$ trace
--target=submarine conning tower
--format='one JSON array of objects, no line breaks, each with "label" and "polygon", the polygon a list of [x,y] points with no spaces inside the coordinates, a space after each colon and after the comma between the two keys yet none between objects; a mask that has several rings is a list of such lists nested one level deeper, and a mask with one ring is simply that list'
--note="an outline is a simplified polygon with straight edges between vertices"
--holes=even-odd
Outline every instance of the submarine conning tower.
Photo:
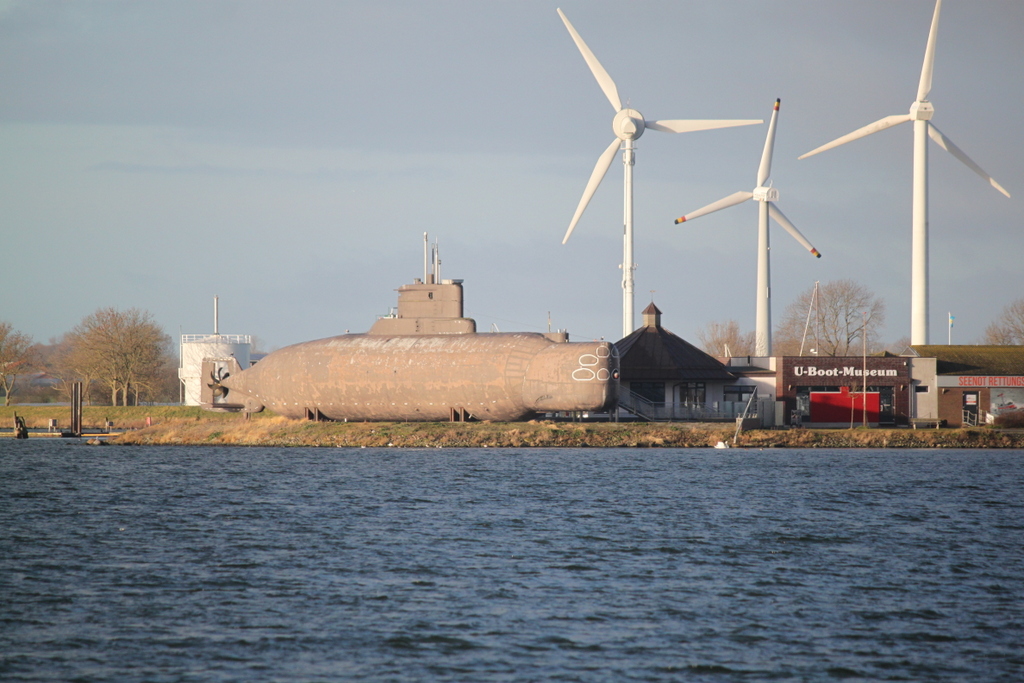
[{"label": "submarine conning tower", "polygon": [[[398,290],[398,303],[394,313],[379,318],[366,334],[377,336],[459,335],[476,333],[476,321],[464,316],[462,279],[440,279],[441,262],[437,243],[431,249],[426,231],[423,235],[424,241],[424,262],[423,279],[415,278],[413,284],[403,285]],[[568,342],[568,332],[549,332],[543,335],[554,342]]]},{"label": "submarine conning tower", "polygon": [[[418,278],[411,284],[398,288],[398,305],[395,313],[378,319],[366,334],[385,336],[447,335],[475,334],[476,330],[475,320],[464,317],[462,280],[443,280],[439,283],[433,282],[433,275],[428,275],[428,282],[424,283]],[[544,333],[544,337],[559,343],[569,341],[568,332],[561,331]]]},{"label": "submarine conning tower", "polygon": [[476,332],[476,322],[472,319],[463,317],[463,293],[462,280],[444,280],[438,283],[433,282],[433,275],[429,275],[427,284],[417,278],[413,284],[404,285],[398,289],[398,304],[396,313],[378,319],[366,334],[395,336],[449,334],[471,334]]}]

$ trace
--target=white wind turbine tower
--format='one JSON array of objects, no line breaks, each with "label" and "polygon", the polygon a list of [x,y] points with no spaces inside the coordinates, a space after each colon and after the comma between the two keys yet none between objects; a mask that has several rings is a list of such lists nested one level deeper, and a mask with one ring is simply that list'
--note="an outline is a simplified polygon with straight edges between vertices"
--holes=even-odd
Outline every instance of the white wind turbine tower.
[{"label": "white wind turbine tower", "polygon": [[739,191],[675,220],[677,224],[753,199],[759,203],[756,312],[755,355],[764,357],[772,355],[770,289],[769,234],[769,215],[773,218],[791,235],[814,256],[821,258],[820,254],[774,204],[779,199],[779,191],[770,184],[766,186],[770,174],[780,101],[776,99],[757,175],[757,185],[753,191]]},{"label": "white wind turbine tower", "polygon": [[616,137],[599,158],[585,189],[562,243],[566,243],[596,190],[610,167],[617,150],[621,147],[623,154],[624,179],[624,253],[622,266],[623,308],[623,337],[628,336],[634,329],[634,273],[635,265],[633,261],[633,206],[632,173],[634,161],[634,144],[647,128],[663,132],[678,133],[763,123],[763,120],[645,120],[638,110],[623,107],[614,82],[560,9],[558,13],[616,113],[613,119],[612,126]]},{"label": "white wind turbine tower", "polygon": [[914,122],[912,213],[912,280],[911,303],[911,345],[929,344],[928,258],[928,217],[927,136],[987,181],[996,189],[1009,198],[1010,194],[931,123],[935,110],[927,98],[931,89],[937,30],[942,0],[937,0],[926,48],[916,101],[912,103],[908,114],[887,116],[798,157],[802,159],[862,137],[908,121]]}]

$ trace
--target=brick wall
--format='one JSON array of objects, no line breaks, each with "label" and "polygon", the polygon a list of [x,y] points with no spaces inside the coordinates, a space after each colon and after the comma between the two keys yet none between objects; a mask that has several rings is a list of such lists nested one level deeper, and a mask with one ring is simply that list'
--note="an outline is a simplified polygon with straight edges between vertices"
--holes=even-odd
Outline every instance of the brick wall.
[{"label": "brick wall", "polygon": [[[779,386],[779,399],[785,401],[787,418],[796,407],[796,387],[831,386],[858,388],[862,387],[864,360],[862,356],[847,357],[786,357],[782,359]],[[909,410],[909,393],[911,389],[909,361],[905,357],[868,357],[866,361],[868,374],[866,380],[868,386],[893,386],[893,411],[897,424],[906,424]]]}]

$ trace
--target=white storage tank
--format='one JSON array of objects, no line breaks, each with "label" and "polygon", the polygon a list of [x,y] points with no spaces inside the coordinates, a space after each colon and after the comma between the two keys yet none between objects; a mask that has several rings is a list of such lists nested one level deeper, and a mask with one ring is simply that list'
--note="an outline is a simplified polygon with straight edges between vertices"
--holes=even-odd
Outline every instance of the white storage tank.
[{"label": "white storage tank", "polygon": [[203,358],[222,358],[233,356],[243,369],[250,366],[251,335],[191,334],[186,334],[181,336],[179,378],[183,387],[183,405],[200,406],[200,395],[203,382],[211,382],[210,378],[200,377]]}]

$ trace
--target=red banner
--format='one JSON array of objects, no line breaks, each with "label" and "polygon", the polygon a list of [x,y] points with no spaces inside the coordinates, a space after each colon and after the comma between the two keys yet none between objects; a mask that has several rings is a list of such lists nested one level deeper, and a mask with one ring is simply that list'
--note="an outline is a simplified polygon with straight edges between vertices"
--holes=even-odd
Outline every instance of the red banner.
[{"label": "red banner", "polygon": [[848,423],[852,420],[855,424],[863,422],[865,401],[867,408],[867,421],[877,423],[879,419],[880,405],[880,394],[876,392],[850,392],[849,387],[841,386],[839,392],[810,392],[810,423]]}]

